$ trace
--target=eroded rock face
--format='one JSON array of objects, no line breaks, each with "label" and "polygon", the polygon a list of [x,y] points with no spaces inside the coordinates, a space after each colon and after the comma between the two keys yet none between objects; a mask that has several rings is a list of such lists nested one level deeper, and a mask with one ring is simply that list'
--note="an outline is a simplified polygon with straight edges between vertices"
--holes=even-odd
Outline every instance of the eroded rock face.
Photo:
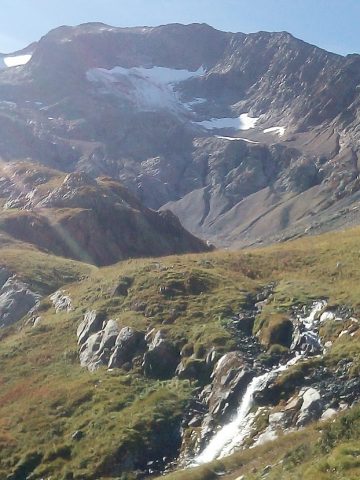
[{"label": "eroded rock face", "polygon": [[80,324],[77,330],[78,344],[81,345],[88,339],[90,335],[101,330],[103,323],[105,319],[105,314],[102,312],[97,312],[94,310],[90,311],[87,311],[85,315],[84,319]]},{"label": "eroded rock face", "polygon": [[250,369],[239,352],[231,352],[224,355],[218,362],[212,375],[211,392],[207,400],[210,414],[222,418],[232,412],[237,407],[239,399],[244,390],[250,381],[254,374]]},{"label": "eroded rock face", "polygon": [[3,268],[0,272],[0,328],[8,326],[13,324],[30,312],[39,302],[41,297],[40,295],[31,291],[27,285],[14,277],[9,277],[8,272]]},{"label": "eroded rock face", "polygon": [[78,343],[80,346],[79,354],[81,366],[86,367],[92,372],[102,365],[107,365],[114,350],[116,340],[120,330],[116,321],[111,319],[106,322],[105,316],[102,312],[88,311],[85,315],[83,320],[77,330]]},{"label": "eroded rock face", "polygon": [[80,363],[82,367],[87,367],[91,371],[95,370],[102,364],[99,360],[99,349],[102,338],[102,331],[100,331],[91,335],[81,347],[79,353]]},{"label": "eroded rock face", "polygon": [[[356,161],[359,151],[359,97],[357,88],[360,75],[358,55],[342,57],[311,46],[285,33],[232,34],[218,31],[204,25],[171,25],[148,29],[119,29],[87,23],[69,30],[61,28],[46,35],[35,45],[32,60],[22,68],[0,71],[0,87],[3,92],[1,126],[1,155],[4,160],[32,158],[68,171],[86,170],[89,176],[109,175],[122,180],[148,207],[157,208],[168,206],[190,230],[217,243],[250,244],[321,229],[324,209],[329,229],[333,218],[338,228],[345,217],[334,218],[342,209],[341,203],[331,211],[332,204],[342,197],[347,198],[346,207],[356,202],[359,183]],[[233,129],[207,129],[199,122],[237,116],[246,112],[259,119],[254,128],[235,133]],[[159,90],[147,77],[160,67],[172,72],[181,70],[189,73],[187,80],[176,82],[176,96],[168,84]],[[91,181],[83,174],[67,178],[65,185],[50,198],[48,204],[57,205],[61,194],[70,204],[73,191]],[[29,205],[39,192],[37,175],[27,192],[11,194],[8,206]],[[133,96],[139,87],[138,80],[156,94]],[[81,52],[88,41],[93,46],[85,57]],[[354,213],[348,208],[345,223],[353,220]],[[78,118],[69,117],[68,111],[81,112]],[[97,255],[97,261],[109,261]],[[156,98],[164,100],[149,105]],[[108,101],[110,95],[118,101]]]}]

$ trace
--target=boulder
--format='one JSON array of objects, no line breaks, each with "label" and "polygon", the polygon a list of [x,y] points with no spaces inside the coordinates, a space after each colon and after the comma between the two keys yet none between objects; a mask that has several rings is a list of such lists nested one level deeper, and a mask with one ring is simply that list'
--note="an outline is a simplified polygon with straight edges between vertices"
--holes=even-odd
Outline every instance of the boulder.
[{"label": "boulder", "polygon": [[[177,348],[168,340],[164,336],[163,332],[158,331],[149,345],[149,350],[145,353],[143,363],[144,374],[148,377],[152,378],[165,379],[173,377],[175,373],[175,371],[180,359],[180,354]],[[147,338],[149,338],[148,334]]]},{"label": "boulder", "polygon": [[127,296],[128,294],[128,290],[132,284],[133,282],[132,278],[128,277],[124,276],[126,277],[121,277],[116,285],[113,289],[111,293],[111,296]]},{"label": "boulder", "polygon": [[[41,296],[31,291],[26,284],[18,280],[14,277],[9,277],[0,289],[0,328],[8,326],[13,324],[30,312],[39,303]],[[7,277],[3,272],[2,281]]]},{"label": "boulder", "polygon": [[86,367],[92,372],[101,366],[108,363],[111,355],[111,349],[114,347],[116,338],[118,336],[119,330],[117,323],[113,320],[109,320],[104,329],[89,336],[87,340],[80,346],[80,352],[79,354],[81,366]]},{"label": "boulder", "polygon": [[308,388],[300,392],[302,397],[303,401],[296,424],[298,426],[304,426],[312,421],[316,420],[321,417],[323,407],[320,394],[316,389],[312,388]]},{"label": "boulder", "polygon": [[105,319],[105,314],[102,312],[96,312],[95,310],[91,310],[86,312],[83,320],[78,327],[77,332],[78,344],[81,345],[89,338],[89,336],[101,330],[103,323]]},{"label": "boulder", "polygon": [[329,408],[325,410],[321,416],[321,420],[325,421],[330,419],[334,417],[337,413],[337,410],[336,410],[332,408]]},{"label": "boulder", "polygon": [[132,361],[133,359],[138,353],[143,351],[146,345],[143,332],[136,331],[130,327],[125,327],[121,329],[115,341],[115,347],[109,361],[108,366],[110,368],[120,368],[125,364]]},{"label": "boulder", "polygon": [[320,323],[322,323],[333,320],[336,318],[335,312],[331,311],[325,311],[325,312],[321,314],[320,319]]}]

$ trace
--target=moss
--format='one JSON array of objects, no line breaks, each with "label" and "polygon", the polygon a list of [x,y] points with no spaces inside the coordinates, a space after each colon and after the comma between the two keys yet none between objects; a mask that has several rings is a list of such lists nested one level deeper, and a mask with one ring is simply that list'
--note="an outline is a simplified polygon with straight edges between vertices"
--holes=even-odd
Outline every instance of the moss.
[{"label": "moss", "polygon": [[272,311],[268,308],[264,309],[254,325],[254,333],[258,335],[261,343],[266,346],[269,346],[277,344],[286,347],[290,347],[292,341],[293,325],[289,317],[289,313],[286,314]]}]

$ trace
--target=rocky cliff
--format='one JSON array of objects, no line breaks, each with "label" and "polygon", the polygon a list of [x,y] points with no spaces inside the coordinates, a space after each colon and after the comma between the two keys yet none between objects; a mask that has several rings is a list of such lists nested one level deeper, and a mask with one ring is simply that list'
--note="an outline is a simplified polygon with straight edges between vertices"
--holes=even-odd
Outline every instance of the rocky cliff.
[{"label": "rocky cliff", "polygon": [[0,154],[6,161],[29,158],[64,171],[85,171],[93,177],[104,175],[119,179],[147,206],[155,209],[165,206],[173,211],[190,231],[219,245],[242,245],[281,239],[332,229],[358,223],[358,193],[359,92],[360,64],[359,55],[339,56],[305,43],[284,32],[245,34],[220,32],[206,25],[170,25],[154,28],[116,28],[101,24],[86,24],[76,27],[61,27],[52,31],[18,57],[20,66],[3,68],[0,73]]}]

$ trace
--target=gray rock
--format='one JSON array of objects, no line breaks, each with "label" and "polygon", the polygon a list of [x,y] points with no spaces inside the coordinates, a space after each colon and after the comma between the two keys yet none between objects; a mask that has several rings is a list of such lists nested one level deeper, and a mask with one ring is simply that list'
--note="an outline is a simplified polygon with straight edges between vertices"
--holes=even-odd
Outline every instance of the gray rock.
[{"label": "gray rock", "polygon": [[33,321],[32,327],[33,326],[35,328],[39,326],[41,322],[41,317],[40,316],[36,317]]},{"label": "gray rock", "polygon": [[320,323],[325,323],[323,322],[334,320],[336,317],[335,313],[331,311],[325,311],[325,312],[321,314],[320,319]]},{"label": "gray rock", "polygon": [[132,360],[139,352],[144,350],[145,346],[144,333],[136,331],[130,327],[124,327],[119,333],[115,341],[115,348],[110,358],[108,365],[109,368],[119,368],[132,361]]},{"label": "gray rock", "polygon": [[300,410],[298,419],[296,425],[299,426],[303,426],[311,422],[320,418],[322,411],[322,403],[320,393],[316,389],[312,388],[308,388],[302,392],[303,403]]},{"label": "gray rock", "polygon": [[208,354],[206,356],[206,363],[209,365],[213,365],[216,360],[218,357],[219,356],[217,352],[213,347]]},{"label": "gray rock", "polygon": [[81,346],[79,355],[81,367],[87,367],[91,371],[93,371],[100,366],[99,356],[98,354],[103,335],[102,330],[90,336],[82,346]]},{"label": "gray rock", "polygon": [[273,413],[269,415],[269,425],[274,429],[282,429],[290,427],[292,424],[293,419],[294,415],[294,412],[289,409],[287,410]]},{"label": "gray rock", "polygon": [[[32,310],[37,305],[40,300],[40,295],[31,291],[26,284],[18,280],[14,277],[9,277],[0,289],[0,328],[8,326],[13,324],[22,318]],[[2,277],[4,280],[5,276]]]},{"label": "gray rock", "polygon": [[0,288],[4,287],[3,286],[11,276],[11,273],[5,268],[4,267],[0,267]]},{"label": "gray rock", "polygon": [[337,414],[337,412],[336,410],[332,408],[327,408],[329,409],[325,410],[321,416],[321,420],[327,420],[333,417]]},{"label": "gray rock", "polygon": [[299,327],[297,326],[294,331],[292,341],[290,348],[291,351],[296,351],[294,350],[305,352],[308,354],[314,355],[322,352],[323,348],[321,344],[320,340],[317,334],[309,330],[301,331]]},{"label": "gray rock", "polygon": [[99,349],[100,353],[107,349],[108,350],[112,349],[115,345],[116,338],[118,337],[119,333],[119,327],[116,321],[114,320],[109,320],[106,324],[104,329],[103,332],[101,343]]},{"label": "gray rock", "polygon": [[209,412],[213,415],[222,418],[231,414],[237,406],[241,395],[252,378],[253,374],[245,363],[243,357],[237,352],[230,352],[221,357],[217,363],[212,376],[212,383],[211,392],[208,399]]},{"label": "gray rock", "polygon": [[84,343],[89,337],[91,335],[101,330],[103,323],[105,319],[105,314],[102,312],[97,312],[94,310],[90,311],[87,311],[85,315],[83,320],[78,327],[77,331],[78,343],[80,345]]},{"label": "gray rock", "polygon": [[[171,378],[174,374],[180,359],[180,354],[178,350],[170,341],[166,339],[162,331],[157,331],[149,345],[149,350],[145,353],[143,363],[144,374],[149,377],[153,378],[164,379]],[[152,337],[148,334],[146,338],[150,339]]]}]

